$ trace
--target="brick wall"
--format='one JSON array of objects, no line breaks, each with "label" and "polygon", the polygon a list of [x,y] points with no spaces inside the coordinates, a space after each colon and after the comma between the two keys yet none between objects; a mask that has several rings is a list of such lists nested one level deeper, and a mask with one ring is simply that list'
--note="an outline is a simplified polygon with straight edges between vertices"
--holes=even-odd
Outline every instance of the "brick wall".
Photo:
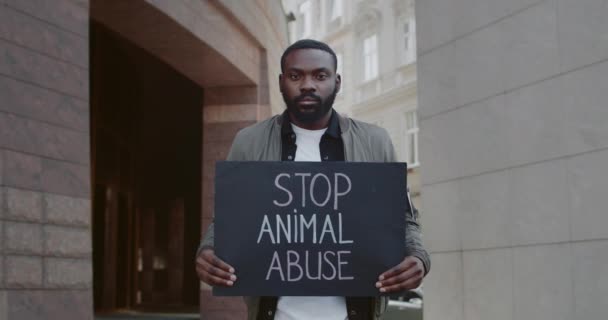
[{"label": "brick wall", "polygon": [[0,101],[0,212],[0,319],[92,319],[92,285],[90,211],[89,130],[88,1],[0,0]]}]

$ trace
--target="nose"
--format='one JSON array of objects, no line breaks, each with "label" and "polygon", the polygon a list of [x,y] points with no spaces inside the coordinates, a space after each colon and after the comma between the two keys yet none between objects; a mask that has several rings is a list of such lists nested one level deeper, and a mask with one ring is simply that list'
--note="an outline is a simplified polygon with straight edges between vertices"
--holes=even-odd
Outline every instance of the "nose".
[{"label": "nose", "polygon": [[302,93],[307,92],[314,92],[316,91],[315,84],[312,78],[307,76],[308,77],[304,77],[303,81],[301,83],[300,90]]}]

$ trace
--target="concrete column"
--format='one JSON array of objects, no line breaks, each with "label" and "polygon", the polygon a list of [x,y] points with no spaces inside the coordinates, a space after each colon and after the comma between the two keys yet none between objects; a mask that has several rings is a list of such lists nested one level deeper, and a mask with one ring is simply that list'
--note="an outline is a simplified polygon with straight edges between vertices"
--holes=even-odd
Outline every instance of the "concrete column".
[{"label": "concrete column", "polygon": [[433,269],[425,282],[425,319],[604,319],[608,296],[608,217],[605,213],[608,206],[608,172],[604,167],[608,160],[608,107],[608,37],[608,6],[605,0],[525,0],[521,1],[483,0],[417,0],[419,109],[421,121],[421,163],[424,235],[433,261]]}]

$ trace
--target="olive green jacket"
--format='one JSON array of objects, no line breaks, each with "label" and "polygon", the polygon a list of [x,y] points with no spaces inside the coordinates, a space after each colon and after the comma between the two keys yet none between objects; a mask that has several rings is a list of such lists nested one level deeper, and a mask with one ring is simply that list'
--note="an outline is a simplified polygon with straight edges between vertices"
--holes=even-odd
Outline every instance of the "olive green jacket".
[{"label": "olive green jacket", "polygon": [[[341,116],[335,113],[339,120],[345,155],[345,161],[358,162],[397,162],[396,155],[387,131],[381,127]],[[284,116],[276,115],[270,118],[243,129],[237,133],[227,158],[228,161],[281,161],[281,127]],[[420,228],[415,213],[406,212],[406,227],[407,225],[405,244],[408,255],[412,255],[421,259],[424,265],[426,274],[430,269],[430,257],[422,245]],[[248,310],[248,320],[255,320],[257,315],[260,299],[259,297],[244,297]],[[199,247],[197,255],[205,248],[214,247],[214,227],[213,222],[207,230]],[[379,319],[384,312],[388,303],[388,297],[378,297],[375,301],[375,318]]]}]

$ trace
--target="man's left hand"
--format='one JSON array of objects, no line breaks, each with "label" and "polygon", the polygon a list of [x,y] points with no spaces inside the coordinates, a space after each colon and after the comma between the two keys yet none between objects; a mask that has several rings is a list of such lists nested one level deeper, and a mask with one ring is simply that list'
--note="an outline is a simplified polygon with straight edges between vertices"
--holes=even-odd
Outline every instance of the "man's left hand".
[{"label": "man's left hand", "polygon": [[379,280],[376,284],[376,287],[383,293],[395,292],[405,290],[409,290],[417,288],[421,283],[425,273],[424,264],[420,259],[414,256],[407,256],[401,263],[385,272],[379,276]]}]

